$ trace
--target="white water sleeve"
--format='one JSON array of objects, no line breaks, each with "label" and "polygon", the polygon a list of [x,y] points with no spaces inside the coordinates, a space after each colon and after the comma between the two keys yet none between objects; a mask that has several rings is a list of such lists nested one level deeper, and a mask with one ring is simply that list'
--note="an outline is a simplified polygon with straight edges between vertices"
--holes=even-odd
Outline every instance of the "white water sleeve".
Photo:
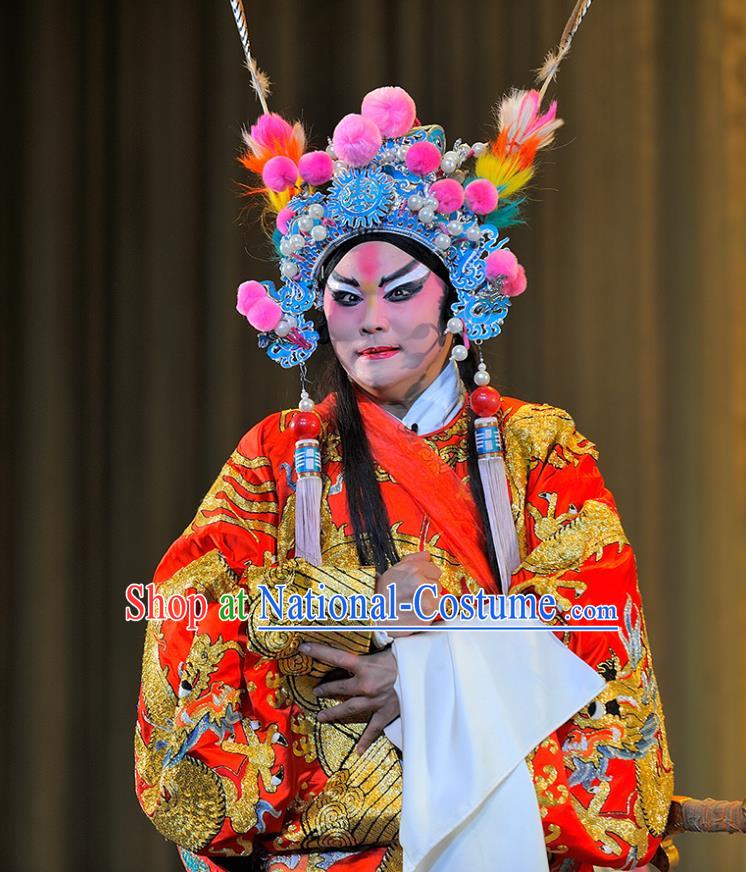
[{"label": "white water sleeve", "polygon": [[546,630],[520,631],[454,629],[475,624],[454,620],[445,631],[420,633],[395,639],[393,649],[399,667],[396,688],[402,716],[386,728],[386,736],[403,750],[403,803],[399,836],[404,854],[404,872],[446,872],[458,868],[489,872],[494,869],[547,870],[547,857],[535,790],[525,759],[531,750],[601,691],[604,679]]}]

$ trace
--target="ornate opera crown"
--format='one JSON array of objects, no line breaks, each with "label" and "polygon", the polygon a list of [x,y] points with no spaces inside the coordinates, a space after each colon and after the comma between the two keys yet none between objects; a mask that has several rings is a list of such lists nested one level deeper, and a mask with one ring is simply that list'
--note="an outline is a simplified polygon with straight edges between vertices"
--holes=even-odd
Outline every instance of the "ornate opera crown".
[{"label": "ornate opera crown", "polygon": [[292,124],[267,108],[268,83],[251,56],[242,4],[232,1],[252,83],[265,112],[243,135],[245,147],[239,162],[261,180],[259,185],[245,187],[246,194],[266,197],[266,210],[276,215],[273,236],[283,283],[248,281],[239,286],[237,308],[259,332],[259,345],[284,368],[304,363],[316,349],[319,336],[306,313],[323,305],[319,276],[323,262],[349,239],[379,232],[401,236],[424,246],[442,261],[458,298],[451,309],[465,340],[483,341],[499,334],[513,297],[526,290],[525,272],[507,245],[503,230],[519,222],[526,187],[534,175],[536,153],[550,144],[562,121],[556,117],[556,101],[542,112],[541,105],[545,91],[566,52],[591,0],[579,0],[556,52],[548,56],[540,75],[542,90],[514,90],[496,107],[496,133],[490,141],[468,144],[457,139],[449,149],[441,126],[420,124],[413,98],[400,87],[381,87],[364,96],[359,114],[348,114],[337,124],[326,150],[307,151],[305,131],[298,122]]}]

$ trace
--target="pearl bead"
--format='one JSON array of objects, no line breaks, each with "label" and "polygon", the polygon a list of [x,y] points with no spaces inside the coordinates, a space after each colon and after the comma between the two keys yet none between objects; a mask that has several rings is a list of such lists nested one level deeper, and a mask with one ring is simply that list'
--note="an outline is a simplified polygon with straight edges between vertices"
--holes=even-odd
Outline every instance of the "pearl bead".
[{"label": "pearl bead", "polygon": [[472,225],[466,230],[465,235],[467,239],[471,242],[479,242],[481,238],[481,232],[478,226]]},{"label": "pearl bead", "polygon": [[282,275],[289,278],[293,278],[297,274],[298,270],[298,265],[294,261],[290,260],[285,260],[281,262],[280,271]]},{"label": "pearl bead", "polygon": [[334,149],[333,145],[330,144],[326,149],[326,152],[333,160],[336,159],[336,153]]},{"label": "pearl bead", "polygon": [[455,158],[451,158],[444,156],[441,162],[441,168],[445,174],[451,174],[456,170],[457,166],[457,162]]},{"label": "pearl bead", "polygon": [[314,203],[309,206],[308,210],[308,214],[314,219],[319,220],[323,218],[325,211],[323,205],[319,203]]},{"label": "pearl bead", "polygon": [[438,233],[435,237],[434,241],[436,246],[441,250],[445,250],[451,245],[451,240],[447,233]]},{"label": "pearl bead", "polygon": [[478,371],[474,376],[475,383],[479,386],[484,386],[490,383],[490,375],[485,371]]},{"label": "pearl bead", "polygon": [[432,224],[435,218],[435,214],[434,209],[428,206],[424,206],[424,207],[420,209],[418,213],[418,217],[421,222],[425,224]]},{"label": "pearl bead", "polygon": [[476,142],[472,147],[475,156],[479,157],[485,153],[487,149],[487,144],[483,142]]},{"label": "pearl bead", "polygon": [[413,194],[408,197],[407,203],[410,210],[414,211],[418,211],[425,205],[423,197],[417,194]]},{"label": "pearl bead", "polygon": [[299,406],[300,411],[307,412],[313,411],[315,404],[313,400],[308,397],[304,397],[299,401]]},{"label": "pearl bead", "polygon": [[274,332],[281,338],[287,336],[292,328],[290,324],[283,318],[280,321],[275,328]]},{"label": "pearl bead", "polygon": [[448,233],[452,236],[458,236],[462,231],[462,225],[460,221],[456,220],[448,221],[447,228]]},{"label": "pearl bead", "polygon": [[465,360],[468,355],[468,351],[464,345],[455,345],[451,352],[451,360],[461,361]]},{"label": "pearl bead", "polygon": [[454,316],[448,319],[446,330],[447,332],[456,334],[462,332],[463,328],[463,323],[462,319]]},{"label": "pearl bead", "polygon": [[424,199],[424,205],[434,210],[438,208],[439,203],[437,199],[433,196],[429,196]]},{"label": "pearl bead", "polygon": [[292,234],[289,238],[290,243],[293,251],[300,251],[305,245],[305,240],[302,235],[298,234]]},{"label": "pearl bead", "polygon": [[402,162],[405,160],[408,149],[404,146],[399,146],[396,151],[396,156],[399,161]]},{"label": "pearl bead", "polygon": [[297,321],[296,317],[290,314],[284,315],[284,320],[289,324],[291,328],[297,327]]},{"label": "pearl bead", "polygon": [[287,256],[292,255],[293,251],[292,243],[288,237],[283,237],[280,242],[279,248],[282,255]]},{"label": "pearl bead", "polygon": [[298,225],[301,230],[305,232],[309,232],[314,225],[314,219],[309,215],[302,215],[298,220]]},{"label": "pearl bead", "polygon": [[337,160],[334,163],[334,175],[338,175],[342,173],[347,170],[347,165],[343,161]]},{"label": "pearl bead", "polygon": [[327,229],[323,224],[318,224],[311,229],[311,236],[314,241],[319,242],[325,239],[327,235]]},{"label": "pearl bead", "polygon": [[443,160],[452,160],[457,162],[458,156],[456,152],[452,150],[443,153]]}]

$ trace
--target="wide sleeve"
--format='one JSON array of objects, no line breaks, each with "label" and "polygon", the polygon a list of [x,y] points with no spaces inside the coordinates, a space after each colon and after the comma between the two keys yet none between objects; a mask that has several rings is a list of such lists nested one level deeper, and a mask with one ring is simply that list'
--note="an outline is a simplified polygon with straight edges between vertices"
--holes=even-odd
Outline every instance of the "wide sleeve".
[{"label": "wide sleeve", "polygon": [[604,632],[563,633],[563,641],[606,680],[605,688],[595,699],[536,749],[529,762],[534,778],[548,849],[554,856],[610,868],[631,868],[646,863],[654,854],[664,832],[673,789],[673,770],[667,746],[663,715],[646,632],[633,550],[624,532],[614,499],[599,473],[597,447],[579,433],[567,412],[544,407],[533,420],[543,419],[533,432],[541,434],[528,458],[525,513],[525,557],[513,576],[511,592],[553,593],[563,610],[561,619],[570,623],[599,623],[598,618],[610,616],[597,611],[592,621],[593,607],[613,606],[617,617]]},{"label": "wide sleeve", "polygon": [[283,827],[286,814],[318,775],[298,752],[292,708],[273,698],[277,690],[277,664],[266,650],[258,650],[247,634],[247,619],[229,603],[238,603],[244,594],[251,605],[250,585],[266,574],[299,592],[318,591],[322,581],[328,591],[373,590],[375,571],[356,567],[325,567],[323,572],[302,560],[277,561],[277,538],[281,512],[275,469],[278,459],[267,455],[266,419],[243,437],[199,506],[193,521],[168,549],[154,573],[154,592],[168,602],[171,597],[201,594],[207,602],[206,612],[194,631],[170,607],[147,623],[135,736],[135,790],[142,809],[163,836],[185,849],[207,855],[249,855],[257,838],[270,839]]}]

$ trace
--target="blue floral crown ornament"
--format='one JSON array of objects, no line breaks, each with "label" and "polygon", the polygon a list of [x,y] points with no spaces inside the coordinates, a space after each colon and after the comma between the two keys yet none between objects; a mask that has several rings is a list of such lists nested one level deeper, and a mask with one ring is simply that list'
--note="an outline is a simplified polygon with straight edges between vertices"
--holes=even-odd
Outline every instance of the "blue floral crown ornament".
[{"label": "blue floral crown ornament", "polygon": [[457,139],[448,150],[444,131],[439,125],[421,125],[413,98],[400,87],[381,87],[365,95],[360,112],[346,115],[337,125],[325,151],[308,151],[303,127],[269,111],[267,81],[251,55],[242,3],[231,0],[253,85],[264,112],[242,135],[245,147],[238,160],[261,180],[260,186],[245,186],[246,195],[266,197],[266,210],[276,215],[273,236],[283,283],[245,281],[238,288],[237,310],[259,331],[259,346],[285,369],[305,363],[317,347],[319,337],[308,312],[322,308],[321,269],[327,258],[350,239],[379,231],[416,241],[442,261],[457,296],[448,330],[462,333],[466,347],[471,339],[479,342],[499,335],[513,298],[526,289],[525,271],[507,245],[503,230],[519,222],[526,187],[534,175],[536,153],[550,144],[562,121],[556,117],[556,100],[542,113],[542,99],[590,3],[578,3],[557,51],[549,55],[539,75],[541,90],[514,90],[495,108],[496,130],[491,140],[470,145]]},{"label": "blue floral crown ornament", "polygon": [[[445,148],[444,132],[438,127],[419,127],[401,137],[384,140],[373,159],[363,167],[351,167],[337,161],[331,186],[325,191],[302,192],[289,200],[288,207],[293,213],[284,235],[277,231],[280,266],[285,281],[279,291],[269,284],[268,291],[286,313],[301,317],[311,307],[321,308],[322,302],[318,279],[321,267],[330,254],[350,238],[372,231],[382,231],[414,240],[436,254],[445,266],[458,298],[452,309],[454,315],[463,318],[469,338],[486,339],[498,334],[510,303],[509,297],[499,292],[499,286],[485,277],[485,258],[506,243],[491,224],[480,222],[479,216],[466,207],[446,213],[439,212],[439,199],[429,190],[437,178],[437,170],[421,176],[408,169],[404,157],[415,143],[432,143],[438,150],[438,171]],[[268,348],[268,355],[286,367],[305,360],[312,352],[318,338],[311,325],[301,330],[310,347],[302,350],[286,340],[260,336],[260,345]]]}]

